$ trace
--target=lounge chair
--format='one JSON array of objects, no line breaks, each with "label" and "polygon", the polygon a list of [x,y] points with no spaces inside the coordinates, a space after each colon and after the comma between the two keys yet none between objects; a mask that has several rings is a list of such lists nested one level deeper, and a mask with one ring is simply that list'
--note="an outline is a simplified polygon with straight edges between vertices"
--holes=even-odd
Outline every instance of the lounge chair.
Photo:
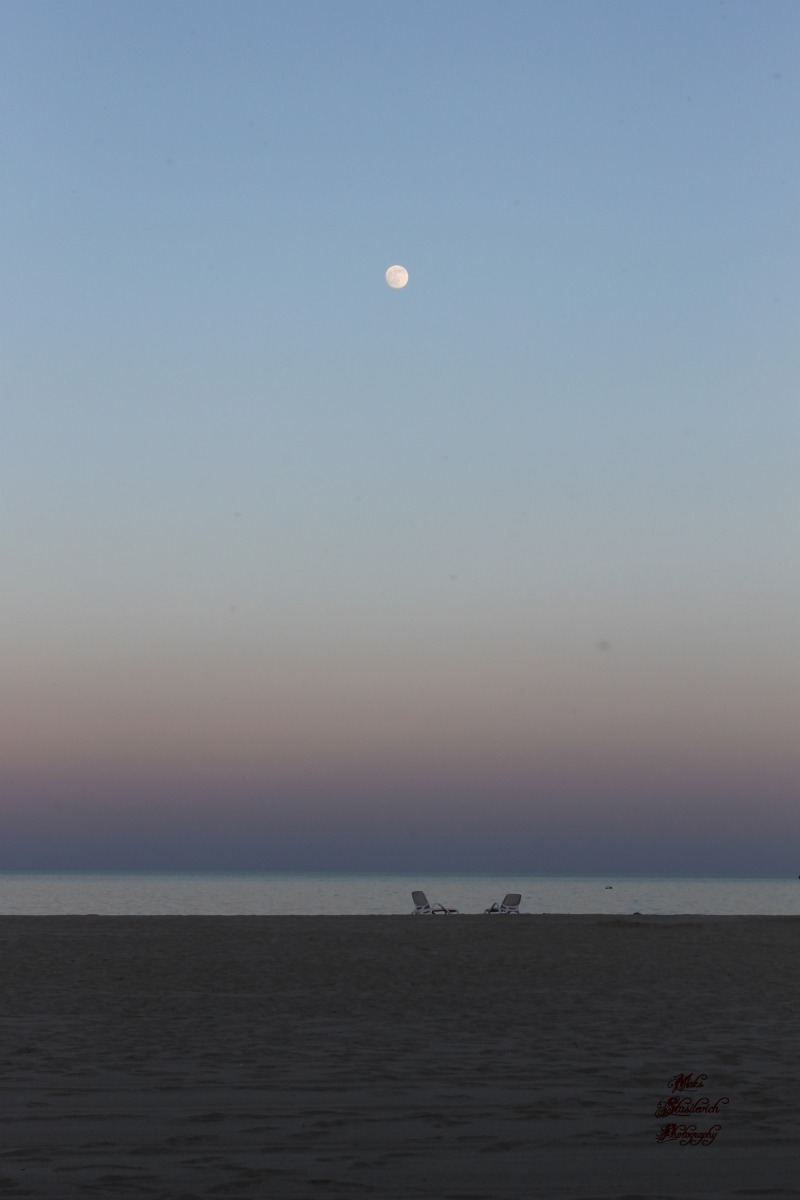
[{"label": "lounge chair", "polygon": [[483,912],[493,914],[514,914],[519,915],[519,907],[521,900],[521,894],[515,894],[511,893],[506,895],[501,902],[495,902]]},{"label": "lounge chair", "polygon": [[439,903],[430,905],[424,892],[418,891],[412,891],[412,897],[415,907],[412,915],[448,915],[457,914],[458,910],[454,908],[445,906]]}]

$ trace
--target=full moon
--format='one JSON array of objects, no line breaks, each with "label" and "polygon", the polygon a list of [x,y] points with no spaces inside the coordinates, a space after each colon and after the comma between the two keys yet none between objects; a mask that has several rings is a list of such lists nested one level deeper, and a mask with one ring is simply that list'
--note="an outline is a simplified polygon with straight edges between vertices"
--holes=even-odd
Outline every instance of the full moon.
[{"label": "full moon", "polygon": [[409,277],[408,271],[402,265],[393,265],[388,268],[385,273],[385,278],[388,285],[392,288],[397,289],[405,287],[407,285]]}]

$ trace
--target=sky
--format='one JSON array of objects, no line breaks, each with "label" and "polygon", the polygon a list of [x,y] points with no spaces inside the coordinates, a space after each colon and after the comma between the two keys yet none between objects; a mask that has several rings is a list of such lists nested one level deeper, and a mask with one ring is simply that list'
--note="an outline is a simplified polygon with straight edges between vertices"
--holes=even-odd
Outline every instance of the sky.
[{"label": "sky", "polygon": [[[800,587],[798,523],[800,7],[792,0],[610,0],[185,2],[6,0],[0,11],[2,290],[0,294],[0,869],[479,871],[793,876],[800,871]],[[410,272],[405,289],[387,288],[383,272],[397,262]]]}]

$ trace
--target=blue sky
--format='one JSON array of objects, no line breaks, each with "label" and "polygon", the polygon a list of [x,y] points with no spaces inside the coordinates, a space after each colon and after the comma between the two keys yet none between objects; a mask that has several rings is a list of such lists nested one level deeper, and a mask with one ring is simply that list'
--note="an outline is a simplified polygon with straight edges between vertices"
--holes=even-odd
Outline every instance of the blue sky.
[{"label": "blue sky", "polygon": [[[677,3],[6,3],[0,16],[4,178],[0,486],[5,584],[0,649],[0,797],[7,833],[0,867],[100,866],[796,872],[798,660],[798,10],[794,3]],[[409,287],[392,292],[382,274],[395,261],[409,268]]]}]

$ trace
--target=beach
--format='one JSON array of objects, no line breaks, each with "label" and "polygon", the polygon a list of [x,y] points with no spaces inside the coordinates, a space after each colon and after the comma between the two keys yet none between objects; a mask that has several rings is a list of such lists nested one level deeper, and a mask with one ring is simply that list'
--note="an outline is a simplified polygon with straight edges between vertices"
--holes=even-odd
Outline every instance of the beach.
[{"label": "beach", "polygon": [[[722,1198],[800,1195],[800,1089],[796,1059],[800,1036],[800,919],[791,917],[550,916],[389,917],[0,917],[0,1032],[3,1069],[0,1196],[77,1197],[369,1198],[458,1200]],[[683,1111],[656,1117],[670,1097]],[[704,1138],[681,1138],[688,1125]]]}]

